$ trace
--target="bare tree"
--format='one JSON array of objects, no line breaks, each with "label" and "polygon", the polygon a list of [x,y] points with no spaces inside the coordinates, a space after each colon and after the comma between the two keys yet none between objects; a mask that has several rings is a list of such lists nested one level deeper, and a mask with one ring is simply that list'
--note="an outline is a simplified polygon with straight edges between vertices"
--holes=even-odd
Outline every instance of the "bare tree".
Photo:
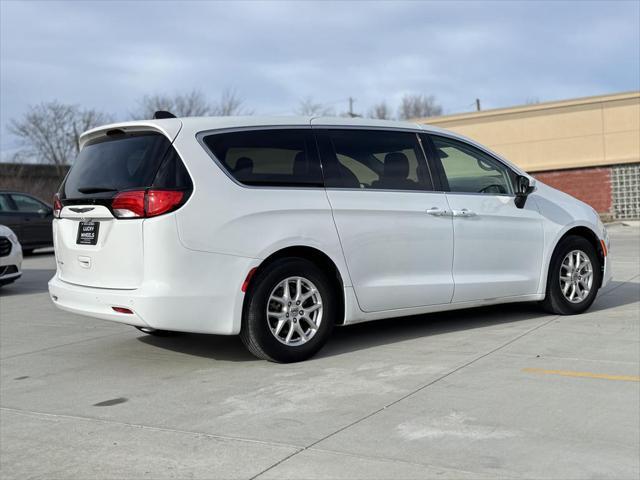
[{"label": "bare tree", "polygon": [[113,117],[111,115],[92,109],[77,109],[75,121],[71,125],[72,138],[75,149],[74,156],[79,152],[79,142],[81,134],[86,131],[97,126],[104,125],[113,121]]},{"label": "bare tree", "polygon": [[201,91],[193,90],[185,94],[173,96],[174,106],[168,109],[177,116],[201,116],[209,114],[211,109],[205,96]]},{"label": "bare tree", "polygon": [[151,119],[156,111],[162,110],[170,112],[179,117],[192,116],[202,116],[210,114],[211,110],[211,106],[202,92],[197,90],[193,90],[185,94],[176,94],[172,96],[164,94],[144,95],[138,102],[138,109],[130,115],[136,119]]},{"label": "bare tree", "polygon": [[62,175],[64,165],[68,165],[75,157],[79,150],[79,137],[82,132],[99,125],[107,123],[111,120],[107,114],[91,109],[81,109],[76,105],[63,104],[55,101],[32,105],[20,120],[13,119],[9,125],[9,131],[20,139],[23,146],[21,156],[33,158],[40,163],[52,164],[56,166],[58,174]]},{"label": "bare tree", "polygon": [[437,104],[434,96],[430,96],[411,94],[407,94],[402,98],[398,113],[398,117],[404,120],[414,118],[420,118],[442,115],[442,107]]},{"label": "bare tree", "polygon": [[252,115],[253,111],[245,109],[243,105],[245,101],[238,96],[235,90],[226,88],[222,93],[219,100],[211,106],[210,115],[221,116],[248,115]]},{"label": "bare tree", "polygon": [[369,111],[367,116],[370,118],[388,120],[392,118],[391,110],[386,101],[382,101],[372,107]]},{"label": "bare tree", "polygon": [[183,94],[166,95],[166,94],[145,95],[138,102],[138,108],[130,115],[135,119],[151,119],[156,111],[162,110],[170,112],[178,117],[199,116],[226,116],[246,114],[250,114],[253,112],[247,111],[242,107],[244,102],[233,89],[225,89],[217,102],[211,103],[207,98],[200,90],[196,90]]},{"label": "bare tree", "polygon": [[295,111],[296,114],[303,116],[321,116],[334,115],[335,113],[332,108],[322,104],[314,102],[312,97],[308,96],[300,100],[298,106]]}]

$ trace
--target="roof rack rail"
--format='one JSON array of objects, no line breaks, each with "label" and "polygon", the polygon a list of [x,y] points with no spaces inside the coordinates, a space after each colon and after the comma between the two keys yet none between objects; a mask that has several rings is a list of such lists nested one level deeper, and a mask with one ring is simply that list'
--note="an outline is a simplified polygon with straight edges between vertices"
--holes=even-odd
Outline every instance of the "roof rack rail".
[{"label": "roof rack rail", "polygon": [[154,113],[153,119],[160,119],[177,118],[175,115],[168,111],[164,111],[160,110]]}]

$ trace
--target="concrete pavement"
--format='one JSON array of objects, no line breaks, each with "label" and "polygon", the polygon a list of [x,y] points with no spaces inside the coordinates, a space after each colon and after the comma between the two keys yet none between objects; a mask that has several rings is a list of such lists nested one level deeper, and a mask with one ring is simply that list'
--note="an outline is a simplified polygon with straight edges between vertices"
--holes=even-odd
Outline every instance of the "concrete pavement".
[{"label": "concrete pavement", "polygon": [[45,282],[53,275],[54,261],[50,253],[25,259],[23,280],[0,290],[0,470],[2,478],[493,478],[637,478],[640,474],[640,382],[632,380],[640,375],[640,229],[637,224],[611,226],[614,281],[600,293],[591,310],[581,316],[559,317],[546,315],[534,305],[520,304],[388,320],[338,329],[327,347],[313,360],[293,365],[277,365],[253,359],[235,337],[188,335],[170,338],[148,337],[129,327],[57,311],[48,298]]}]

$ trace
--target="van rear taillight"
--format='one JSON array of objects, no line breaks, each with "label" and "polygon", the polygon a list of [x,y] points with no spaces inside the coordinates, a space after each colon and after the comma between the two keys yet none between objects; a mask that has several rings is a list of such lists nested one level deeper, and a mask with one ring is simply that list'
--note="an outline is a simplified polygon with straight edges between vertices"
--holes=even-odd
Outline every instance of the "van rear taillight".
[{"label": "van rear taillight", "polygon": [[148,190],[147,195],[146,216],[151,217],[172,211],[181,204],[184,196],[184,192],[173,190]]},{"label": "van rear taillight", "polygon": [[147,218],[156,216],[173,211],[181,205],[184,199],[185,195],[183,191],[171,190],[150,189],[148,190],[138,190],[122,192],[116,195],[112,202],[112,210],[115,217],[120,218]]},{"label": "van rear taillight", "polygon": [[115,196],[112,202],[112,208],[114,216],[118,218],[141,218],[145,217],[145,197],[146,193],[144,189],[137,191],[133,191],[121,192]]},{"label": "van rear taillight", "polygon": [[62,208],[63,207],[58,193],[57,192],[54,196],[53,201],[53,214],[54,218],[59,218]]}]

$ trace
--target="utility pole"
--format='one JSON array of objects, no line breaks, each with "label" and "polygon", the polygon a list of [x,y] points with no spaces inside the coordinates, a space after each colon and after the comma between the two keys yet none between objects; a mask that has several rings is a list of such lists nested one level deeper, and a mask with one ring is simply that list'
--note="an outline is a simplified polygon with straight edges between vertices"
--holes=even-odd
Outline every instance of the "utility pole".
[{"label": "utility pole", "polygon": [[348,113],[349,117],[355,117],[355,115],[353,111],[353,107],[354,99],[351,97],[348,98],[349,104],[349,109]]},{"label": "utility pole", "polygon": [[476,107],[477,111],[480,111],[481,110],[480,99],[476,98],[475,104],[476,102]]}]

